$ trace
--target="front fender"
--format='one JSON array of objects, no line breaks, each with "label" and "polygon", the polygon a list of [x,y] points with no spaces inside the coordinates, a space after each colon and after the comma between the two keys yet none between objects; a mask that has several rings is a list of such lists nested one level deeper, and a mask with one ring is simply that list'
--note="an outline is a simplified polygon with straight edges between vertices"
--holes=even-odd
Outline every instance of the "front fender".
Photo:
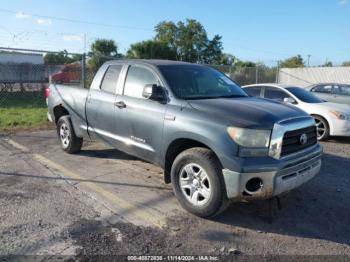
[{"label": "front fender", "polygon": [[232,170],[241,170],[239,169],[241,159],[237,158],[238,146],[229,136],[227,132],[227,126],[213,117],[198,112],[194,112],[191,110],[183,110],[180,115],[179,113],[175,115],[175,120],[169,121],[165,119],[164,126],[164,137],[161,155],[162,159],[162,165],[164,166],[166,154],[167,150],[172,142],[178,139],[189,139],[203,144],[212,150],[217,156],[223,167]]}]

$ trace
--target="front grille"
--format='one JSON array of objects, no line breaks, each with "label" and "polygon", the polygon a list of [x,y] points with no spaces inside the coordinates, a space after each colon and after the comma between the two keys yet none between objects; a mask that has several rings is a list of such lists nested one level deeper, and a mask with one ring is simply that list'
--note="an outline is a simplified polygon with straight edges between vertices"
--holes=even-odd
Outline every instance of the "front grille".
[{"label": "front grille", "polygon": [[[317,135],[316,126],[311,126],[309,127],[291,131],[289,131],[284,134],[282,147],[281,156],[285,156],[299,151],[309,147],[317,143]],[[303,134],[307,134],[307,142],[304,144],[301,143],[300,139]]]}]

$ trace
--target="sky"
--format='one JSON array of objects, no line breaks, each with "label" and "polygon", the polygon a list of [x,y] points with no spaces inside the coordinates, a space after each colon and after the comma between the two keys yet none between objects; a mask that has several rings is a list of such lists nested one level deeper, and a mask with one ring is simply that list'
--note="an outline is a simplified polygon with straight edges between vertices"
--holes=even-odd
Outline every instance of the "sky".
[{"label": "sky", "polygon": [[0,47],[9,47],[48,50],[57,51],[65,49],[70,52],[77,53],[88,51],[92,42],[98,38],[104,38],[113,39],[118,45],[119,52],[125,53],[132,43],[153,38],[155,34],[154,26],[160,22],[166,20],[175,22],[189,18],[195,19],[202,23],[210,38],[219,33],[222,37],[224,52],[230,53],[242,60],[247,60],[274,65],[277,61],[299,54],[307,61],[310,54],[310,65],[319,65],[329,61],[338,64],[350,60],[350,0],[209,0],[101,0],[97,1],[89,0],[61,0],[57,1],[27,0],[12,0],[3,2],[0,8]]}]

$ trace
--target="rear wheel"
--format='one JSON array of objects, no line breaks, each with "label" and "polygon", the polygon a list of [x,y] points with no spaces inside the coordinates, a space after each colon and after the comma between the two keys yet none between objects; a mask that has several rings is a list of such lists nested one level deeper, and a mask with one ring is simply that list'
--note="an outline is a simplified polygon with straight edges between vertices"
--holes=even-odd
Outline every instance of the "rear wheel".
[{"label": "rear wheel", "polygon": [[75,153],[79,151],[80,151],[81,147],[82,147],[83,139],[76,136],[74,130],[72,126],[71,121],[69,116],[63,116],[61,117],[60,117],[57,123],[57,133],[62,149],[68,153]]},{"label": "rear wheel", "polygon": [[329,126],[327,121],[322,117],[317,115],[313,115],[314,118],[316,123],[317,131],[317,136],[318,140],[323,141],[321,140],[326,140],[329,136]]},{"label": "rear wheel", "polygon": [[223,179],[221,166],[214,153],[208,149],[204,148],[193,148],[184,151],[177,156],[173,164],[171,172],[171,176],[173,188],[175,194],[183,208],[196,215],[202,217],[210,217],[218,214],[226,209],[228,201]]}]

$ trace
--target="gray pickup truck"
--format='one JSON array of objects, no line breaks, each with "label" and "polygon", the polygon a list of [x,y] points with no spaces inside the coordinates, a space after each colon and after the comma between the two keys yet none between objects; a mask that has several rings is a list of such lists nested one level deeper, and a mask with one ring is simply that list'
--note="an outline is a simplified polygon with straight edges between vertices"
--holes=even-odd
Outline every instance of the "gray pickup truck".
[{"label": "gray pickup truck", "polygon": [[62,147],[67,153],[75,153],[81,150],[83,139],[100,140],[122,151],[158,165],[164,169],[164,183],[172,183],[175,194],[182,206],[190,212],[203,217],[213,216],[224,210],[229,202],[259,199],[268,199],[289,191],[303,184],[315,176],[320,171],[322,149],[317,140],[315,123],[312,117],[295,107],[259,98],[250,97],[232,80],[220,72],[208,66],[179,62],[159,60],[126,60],[107,62],[100,68],[93,81],[89,90],[77,87],[54,84],[50,86],[51,93],[48,99],[49,114],[57,126],[57,134]]}]

